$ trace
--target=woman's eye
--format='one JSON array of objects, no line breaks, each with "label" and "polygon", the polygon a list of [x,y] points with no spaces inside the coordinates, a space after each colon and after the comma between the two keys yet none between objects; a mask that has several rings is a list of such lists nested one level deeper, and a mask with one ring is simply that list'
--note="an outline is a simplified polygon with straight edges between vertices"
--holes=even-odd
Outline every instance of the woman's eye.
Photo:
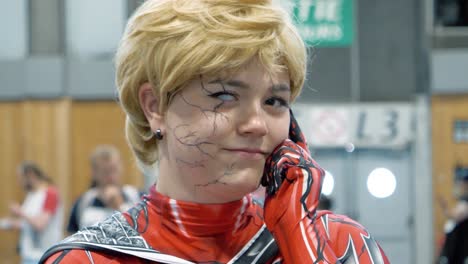
[{"label": "woman's eye", "polygon": [[211,97],[218,99],[222,101],[227,101],[225,102],[233,101],[237,100],[237,97],[232,93],[224,91],[220,92],[218,92],[208,95]]},{"label": "woman's eye", "polygon": [[288,101],[282,98],[278,97],[273,97],[268,99],[267,99],[265,103],[274,107],[289,107],[289,105]]}]

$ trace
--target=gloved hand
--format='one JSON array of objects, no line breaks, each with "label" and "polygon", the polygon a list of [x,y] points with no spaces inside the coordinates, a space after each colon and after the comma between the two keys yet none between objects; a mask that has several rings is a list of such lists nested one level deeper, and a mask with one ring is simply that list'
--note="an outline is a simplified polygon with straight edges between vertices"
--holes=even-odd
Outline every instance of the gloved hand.
[{"label": "gloved hand", "polygon": [[[261,184],[266,187],[266,207],[270,207],[269,203],[275,203],[276,211],[281,211],[294,204],[302,206],[300,210],[296,212],[307,216],[312,217],[316,210],[319,200],[324,172],[311,157],[307,145],[305,138],[291,110],[290,113],[290,125],[289,138],[283,141],[272,153],[267,159],[265,165],[264,173]],[[269,221],[277,222],[271,219],[265,219],[268,226],[268,224],[274,224]],[[272,215],[265,209],[265,218]],[[294,190],[292,185],[298,185]],[[299,221],[302,217],[296,220]]]},{"label": "gloved hand", "polygon": [[[273,235],[281,253],[284,263],[315,263],[319,264],[338,263],[375,263],[389,264],[388,260],[380,247],[365,229],[356,222],[343,216],[337,217],[330,214],[327,219],[340,219],[339,221],[329,220],[323,221],[323,214],[317,213],[318,206],[324,172],[311,157],[304,137],[291,111],[291,115],[289,138],[282,142],[272,153],[266,161],[262,183],[267,188],[264,209],[264,220],[268,229]],[[347,251],[350,249],[345,245],[353,245],[353,249],[361,249],[359,253]],[[340,259],[336,256],[346,256]]]},{"label": "gloved hand", "polygon": [[268,229],[273,235],[278,245],[286,263],[314,263],[319,259],[318,263],[339,263],[334,253],[328,244],[326,232],[321,225],[316,224],[316,212],[319,200],[324,172],[311,157],[304,137],[291,111],[289,139],[284,140],[272,153],[267,159],[261,184],[266,187],[266,196],[264,208],[264,220]]}]

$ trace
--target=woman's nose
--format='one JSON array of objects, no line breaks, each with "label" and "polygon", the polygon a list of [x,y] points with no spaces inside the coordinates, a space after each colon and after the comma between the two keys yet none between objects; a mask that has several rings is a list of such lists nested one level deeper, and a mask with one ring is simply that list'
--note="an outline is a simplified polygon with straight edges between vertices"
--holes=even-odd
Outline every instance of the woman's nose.
[{"label": "woman's nose", "polygon": [[240,119],[241,121],[238,127],[239,134],[246,136],[255,136],[260,137],[266,135],[269,131],[266,118],[263,111],[259,105],[254,107],[249,107],[249,109],[245,109],[240,113],[241,115]]}]

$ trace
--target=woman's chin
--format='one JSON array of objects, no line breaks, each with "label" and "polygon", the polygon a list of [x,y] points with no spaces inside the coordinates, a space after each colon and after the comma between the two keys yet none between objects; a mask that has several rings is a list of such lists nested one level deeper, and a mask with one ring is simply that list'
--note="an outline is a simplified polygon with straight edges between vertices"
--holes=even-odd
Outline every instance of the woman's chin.
[{"label": "woman's chin", "polygon": [[[227,178],[224,185],[220,188],[224,190],[223,194],[233,197],[231,200],[236,200],[240,199],[246,195],[253,192],[258,189],[260,182],[260,177],[257,176],[258,172],[256,173],[243,173],[235,175],[231,175],[228,180]],[[255,174],[255,177],[251,176]]]},{"label": "woman's chin", "polygon": [[239,200],[258,189],[260,178],[259,176],[253,177],[251,175],[258,175],[258,171],[257,174],[249,173],[236,173],[223,178],[218,181],[217,184],[213,184],[209,186],[206,186],[204,193],[206,198],[210,200],[204,202],[211,203],[224,203]]}]

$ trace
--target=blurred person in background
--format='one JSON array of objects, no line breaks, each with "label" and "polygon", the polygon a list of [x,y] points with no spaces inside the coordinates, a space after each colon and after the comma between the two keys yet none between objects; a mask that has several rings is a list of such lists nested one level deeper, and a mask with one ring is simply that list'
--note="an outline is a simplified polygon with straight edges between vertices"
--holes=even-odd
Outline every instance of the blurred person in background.
[{"label": "blurred person in background", "polygon": [[68,233],[74,233],[83,227],[92,225],[105,219],[116,211],[125,211],[140,201],[140,193],[135,187],[128,185],[121,185],[122,169],[123,171],[120,153],[116,147],[109,145],[101,145],[96,147],[90,157],[90,163],[92,174],[92,181],[91,188],[79,197],[75,202],[72,208],[67,228]]},{"label": "blurred person in background", "polygon": [[441,206],[448,220],[445,226],[445,230],[446,234],[445,239],[440,256],[439,261],[440,264],[462,263],[468,263],[468,167],[457,166],[455,170],[454,195],[457,200],[456,206],[452,209],[449,209],[445,200],[441,198]]},{"label": "blurred person in background", "polygon": [[[124,213],[118,213],[94,226],[82,229],[45,253],[43,259],[45,263],[176,263],[343,263],[380,264],[389,262],[381,248],[363,226],[348,217],[317,210],[324,172],[311,157],[304,137],[290,110],[290,105],[301,91],[305,79],[307,56],[304,44],[285,12],[267,0],[147,0],[138,8],[129,21],[116,55],[116,68],[120,102],[126,113],[126,137],[139,162],[152,167],[157,161],[157,184],[151,187],[149,194],[136,206]],[[264,208],[253,202],[251,193],[261,184],[265,187],[266,194]]]},{"label": "blurred person in background", "polygon": [[456,203],[455,207],[451,208],[448,207],[446,199],[442,197],[439,198],[440,205],[442,209],[444,214],[448,219],[447,223],[445,227],[445,231],[448,232],[458,223],[468,218],[468,167],[458,166],[455,169],[453,191],[453,195],[457,202]]},{"label": "blurred person in background", "polygon": [[24,161],[17,168],[18,181],[26,193],[26,196],[21,206],[17,203],[12,203],[10,206],[11,217],[0,219],[0,228],[5,229],[15,229],[20,230],[19,250],[23,264],[34,264],[38,263],[42,254],[51,246],[61,240],[62,236],[63,216],[63,212],[57,189],[39,166],[32,162],[28,161]]}]

